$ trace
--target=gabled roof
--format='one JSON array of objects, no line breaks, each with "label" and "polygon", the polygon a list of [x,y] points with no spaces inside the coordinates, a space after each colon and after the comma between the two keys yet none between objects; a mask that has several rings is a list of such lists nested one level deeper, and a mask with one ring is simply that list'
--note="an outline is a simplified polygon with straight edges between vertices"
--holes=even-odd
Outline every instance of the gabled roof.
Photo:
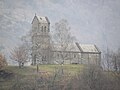
[{"label": "gabled roof", "polygon": [[50,22],[47,17],[43,17],[35,15],[32,22],[32,24],[34,20],[36,17],[40,24],[41,23],[46,23],[50,24]]},{"label": "gabled roof", "polygon": [[[69,45],[65,50],[66,51],[67,51],[70,52],[68,51],[76,52],[80,52],[79,48],[77,47],[75,43],[70,43]],[[55,44],[57,45],[55,45],[54,43],[54,46],[53,51],[65,51],[60,49],[62,48],[60,46],[60,45]]]},{"label": "gabled roof", "polygon": [[[73,43],[74,44],[69,44],[69,45],[65,51],[66,51],[70,52],[68,51],[73,52],[78,52],[79,53],[80,52],[85,53],[89,53],[96,54],[101,53],[99,49],[98,49],[96,45],[92,44],[85,44]],[[60,46],[58,45],[54,45],[53,51],[63,51],[64,53],[64,50],[61,50]]]},{"label": "gabled roof", "polygon": [[76,43],[76,44],[82,53],[83,52],[91,52],[100,53],[100,50],[95,46],[97,45],[91,44],[80,44]]}]

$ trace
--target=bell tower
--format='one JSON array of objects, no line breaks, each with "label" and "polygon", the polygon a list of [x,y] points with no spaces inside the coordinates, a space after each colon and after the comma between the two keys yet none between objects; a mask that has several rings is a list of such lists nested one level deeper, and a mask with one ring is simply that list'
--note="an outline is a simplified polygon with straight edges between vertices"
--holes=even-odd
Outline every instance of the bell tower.
[{"label": "bell tower", "polygon": [[35,15],[32,22],[32,33],[31,31],[32,35],[32,39],[31,37],[32,41],[32,63],[33,65],[40,64],[47,64],[51,62],[49,62],[50,60],[50,33],[49,35],[50,29],[50,23],[47,17],[43,17],[37,16]]}]

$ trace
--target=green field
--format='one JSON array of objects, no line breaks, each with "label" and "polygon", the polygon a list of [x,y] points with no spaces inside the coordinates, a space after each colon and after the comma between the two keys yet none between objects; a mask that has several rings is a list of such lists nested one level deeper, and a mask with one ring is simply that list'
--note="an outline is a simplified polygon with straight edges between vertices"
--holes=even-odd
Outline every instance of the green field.
[{"label": "green field", "polygon": [[[81,65],[39,65],[39,72],[47,72],[51,74],[62,68],[64,71],[64,72],[69,73],[72,75],[73,75],[79,71],[83,69],[82,68],[85,66]],[[37,73],[37,68],[36,70],[37,66],[26,66],[20,69],[18,66],[9,66],[3,69],[7,70],[5,71],[10,71],[17,74],[24,75],[30,75],[35,73],[36,71]]]}]

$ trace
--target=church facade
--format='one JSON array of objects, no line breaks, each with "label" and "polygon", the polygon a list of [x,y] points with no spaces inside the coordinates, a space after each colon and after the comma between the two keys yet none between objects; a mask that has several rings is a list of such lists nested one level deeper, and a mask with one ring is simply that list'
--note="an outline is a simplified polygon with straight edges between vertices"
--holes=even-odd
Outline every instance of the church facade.
[{"label": "church facade", "polygon": [[50,31],[50,22],[48,18],[46,17],[40,17],[35,15],[32,22],[32,65],[41,64],[93,64],[100,65],[101,57],[101,53],[99,49],[98,49],[96,45],[88,44],[82,44],[76,43],[78,42],[72,44],[72,49],[63,51],[58,48],[51,48],[54,46],[51,42]]}]

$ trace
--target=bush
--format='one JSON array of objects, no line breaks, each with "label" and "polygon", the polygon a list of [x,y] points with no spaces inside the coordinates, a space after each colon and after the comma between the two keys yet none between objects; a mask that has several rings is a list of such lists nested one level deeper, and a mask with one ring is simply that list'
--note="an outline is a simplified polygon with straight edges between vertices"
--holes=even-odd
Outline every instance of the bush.
[{"label": "bush", "polygon": [[5,65],[6,67],[7,63],[5,58],[1,53],[0,55],[0,69],[2,69]]}]

